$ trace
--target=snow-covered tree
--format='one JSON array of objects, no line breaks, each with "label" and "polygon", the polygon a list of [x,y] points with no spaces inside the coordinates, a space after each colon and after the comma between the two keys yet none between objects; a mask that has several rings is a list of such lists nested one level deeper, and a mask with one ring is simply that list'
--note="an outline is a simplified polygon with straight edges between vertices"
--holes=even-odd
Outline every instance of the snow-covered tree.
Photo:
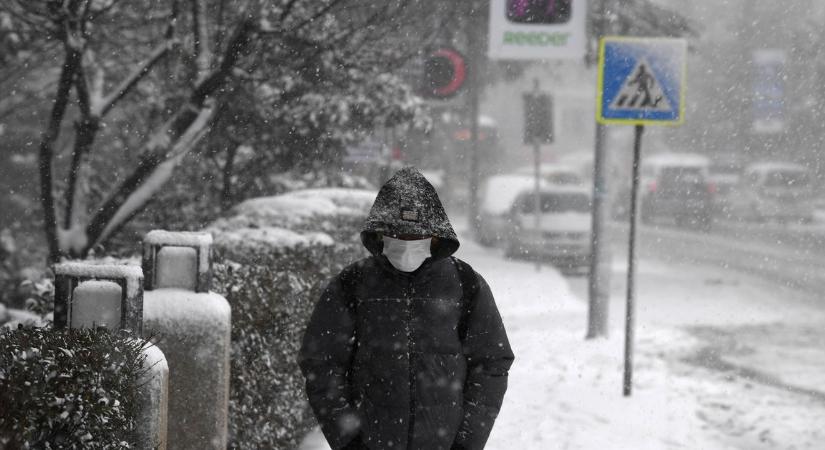
[{"label": "snow-covered tree", "polygon": [[[6,110],[37,100],[48,105],[39,142],[39,172],[41,200],[50,261],[63,256],[82,256],[111,237],[152,199],[185,158],[197,160],[209,147],[200,143],[222,111],[227,152],[246,148],[284,167],[308,161],[331,161],[330,154],[377,125],[392,124],[421,117],[417,102],[410,88],[392,72],[416,49],[399,43],[420,38],[411,32],[411,25],[431,14],[419,2],[334,0],[175,0],[164,2],[149,0],[11,0],[0,5],[0,37],[6,74],[16,79]],[[228,153],[222,158],[224,165],[232,163]]]}]

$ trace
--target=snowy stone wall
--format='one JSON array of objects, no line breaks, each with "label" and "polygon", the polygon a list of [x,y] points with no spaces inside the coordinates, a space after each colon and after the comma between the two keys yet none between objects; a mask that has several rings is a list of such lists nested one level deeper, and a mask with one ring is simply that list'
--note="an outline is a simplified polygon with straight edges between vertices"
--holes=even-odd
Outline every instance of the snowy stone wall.
[{"label": "snowy stone wall", "polygon": [[315,424],[303,393],[303,381],[296,360],[305,325],[325,281],[351,262],[368,254],[360,243],[359,232],[375,197],[375,192],[345,189],[313,189],[293,192],[280,196],[248,200],[235,208],[235,215],[215,222],[209,229],[214,237],[214,291],[221,293],[229,300],[232,310],[232,341],[230,407],[230,447],[242,449],[275,448],[297,448],[299,441]]}]

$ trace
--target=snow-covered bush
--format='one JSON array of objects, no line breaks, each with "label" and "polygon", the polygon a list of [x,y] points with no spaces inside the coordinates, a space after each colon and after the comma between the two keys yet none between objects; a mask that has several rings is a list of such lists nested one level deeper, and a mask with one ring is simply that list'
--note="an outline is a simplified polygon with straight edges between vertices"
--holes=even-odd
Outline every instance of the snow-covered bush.
[{"label": "snow-covered bush", "polygon": [[42,295],[44,290],[40,288],[50,282],[45,274],[46,270],[43,264],[45,253],[39,248],[39,236],[28,235],[18,228],[13,231],[8,228],[2,228],[0,232],[0,303],[9,308],[33,308],[42,315],[44,310],[48,309],[50,300]]},{"label": "snow-covered bush", "polygon": [[143,342],[103,330],[56,330],[21,326],[16,330],[0,332],[0,448],[65,449],[129,448],[135,426],[136,400],[138,393],[138,378],[143,372]]},{"label": "snow-covered bush", "polygon": [[[286,229],[295,232],[318,232],[327,234],[334,240],[342,244],[355,244],[360,246],[357,235],[376,195],[375,191],[358,189],[336,188],[319,188],[298,190],[275,196],[249,199],[234,207],[231,216],[217,220],[209,229],[214,234],[216,239],[232,239],[238,231],[246,228],[257,229],[270,227]],[[274,241],[271,246],[276,249],[288,249],[296,246]]]},{"label": "snow-covered bush", "polygon": [[232,308],[232,340],[230,406],[230,447],[242,449],[275,448],[294,448],[314,423],[303,393],[303,381],[296,360],[304,328],[324,282],[346,265],[366,254],[358,238],[358,232],[375,197],[375,192],[344,189],[318,189],[291,192],[285,195],[248,200],[235,208],[236,216],[217,221],[210,230],[214,236],[214,290],[225,295]]}]

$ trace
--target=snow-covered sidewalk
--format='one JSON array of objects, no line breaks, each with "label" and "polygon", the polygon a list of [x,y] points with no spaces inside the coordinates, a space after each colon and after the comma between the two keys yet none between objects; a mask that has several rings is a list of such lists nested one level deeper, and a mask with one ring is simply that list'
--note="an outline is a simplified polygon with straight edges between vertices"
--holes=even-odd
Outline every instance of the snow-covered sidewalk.
[{"label": "snow-covered sidewalk", "polygon": [[[691,448],[712,448],[692,431],[703,425],[695,414],[695,399],[683,395],[665,360],[655,355],[637,354],[634,395],[628,399],[621,395],[623,340],[620,333],[614,332],[610,339],[585,340],[586,320],[586,304],[573,295],[566,280],[555,270],[545,266],[537,273],[532,263],[504,261],[496,254],[465,240],[462,257],[470,261],[491,285],[506,324],[517,359],[511,371],[508,393],[488,445],[492,449],[520,448],[526,449],[581,448],[603,449],[607,448],[658,449],[669,446]],[[693,341],[683,333],[673,330],[639,329],[639,348],[656,348],[671,351],[689,348]]]},{"label": "snow-covered sidewalk", "polygon": [[[729,372],[693,363],[700,356],[704,344],[700,339],[675,326],[640,324],[638,329],[634,392],[628,399],[621,394],[623,341],[622,329],[613,329],[609,339],[585,340],[586,320],[586,303],[574,295],[567,280],[552,268],[545,266],[538,273],[532,263],[504,260],[498,251],[480,247],[465,238],[457,256],[471,263],[490,284],[507,327],[516,360],[510,373],[509,386],[503,407],[488,444],[488,449],[640,449],[815,448],[825,440],[825,433],[820,431],[825,404],[811,397],[734,376]],[[308,437],[301,450],[328,450],[318,431]],[[619,317],[623,311],[611,311]]]}]

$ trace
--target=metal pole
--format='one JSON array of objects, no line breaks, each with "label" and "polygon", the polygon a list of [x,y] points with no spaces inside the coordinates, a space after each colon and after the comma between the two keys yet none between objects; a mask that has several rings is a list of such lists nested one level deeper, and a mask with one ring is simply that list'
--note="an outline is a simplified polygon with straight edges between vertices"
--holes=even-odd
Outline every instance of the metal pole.
[{"label": "metal pole", "polygon": [[[541,245],[541,210],[540,187],[540,174],[541,152],[541,147],[538,139],[534,139],[534,166],[535,186],[534,204],[535,226],[535,230],[534,235],[539,237],[535,245]],[[536,256],[536,270],[540,272],[541,263],[539,255]]]},{"label": "metal pole", "polygon": [[470,103],[471,127],[470,131],[471,137],[471,153],[470,157],[471,161],[469,186],[470,194],[469,210],[471,228],[474,236],[477,236],[480,228],[478,199],[479,183],[479,150],[478,133],[479,97],[477,83],[473,82],[469,94],[471,98]]},{"label": "metal pole", "polygon": [[[607,198],[608,189],[606,177],[606,170],[607,162],[604,148],[607,128],[603,125],[597,122],[596,127],[594,148],[593,194],[592,217],[591,246],[588,286],[588,319],[586,339],[590,339],[608,336],[608,327],[610,288],[610,250],[607,240],[606,220],[608,203]],[[605,23],[608,9],[607,0],[601,0],[599,13],[600,18],[599,22],[600,26],[596,33],[597,49],[599,39],[608,32]]]},{"label": "metal pole", "polygon": [[635,279],[636,263],[635,246],[637,238],[638,213],[638,188],[640,180],[639,174],[641,155],[641,142],[644,129],[644,125],[636,125],[635,129],[632,180],[629,244],[628,257],[626,311],[625,346],[624,365],[623,396],[630,396],[632,391],[633,349],[635,321]]},{"label": "metal pole", "polygon": [[[535,221],[534,235],[539,237],[539,242],[536,242],[535,245],[541,245],[541,212],[540,185],[541,145],[540,139],[533,135],[534,159],[534,223]],[[533,83],[533,93],[534,99],[538,99],[540,95],[540,82],[538,78],[534,78]],[[539,254],[536,258],[536,272],[540,271],[541,263]],[[526,120],[530,120],[528,117]]]},{"label": "metal pole", "polygon": [[469,222],[473,235],[477,236],[480,228],[479,205],[478,195],[480,180],[479,130],[479,99],[482,79],[481,72],[484,63],[483,56],[482,40],[479,36],[481,27],[479,23],[481,16],[477,8],[470,7],[466,33],[468,40],[468,55],[472,70],[468,70],[468,94],[470,121],[470,134],[471,146],[469,184]]},{"label": "metal pole", "polygon": [[587,339],[608,336],[608,328],[609,296],[610,282],[610,252],[606,237],[607,233],[606,225],[607,193],[606,168],[606,156],[604,150],[606,127],[597,123],[595,139],[593,192],[591,245],[591,250],[588,286],[588,324]]}]

